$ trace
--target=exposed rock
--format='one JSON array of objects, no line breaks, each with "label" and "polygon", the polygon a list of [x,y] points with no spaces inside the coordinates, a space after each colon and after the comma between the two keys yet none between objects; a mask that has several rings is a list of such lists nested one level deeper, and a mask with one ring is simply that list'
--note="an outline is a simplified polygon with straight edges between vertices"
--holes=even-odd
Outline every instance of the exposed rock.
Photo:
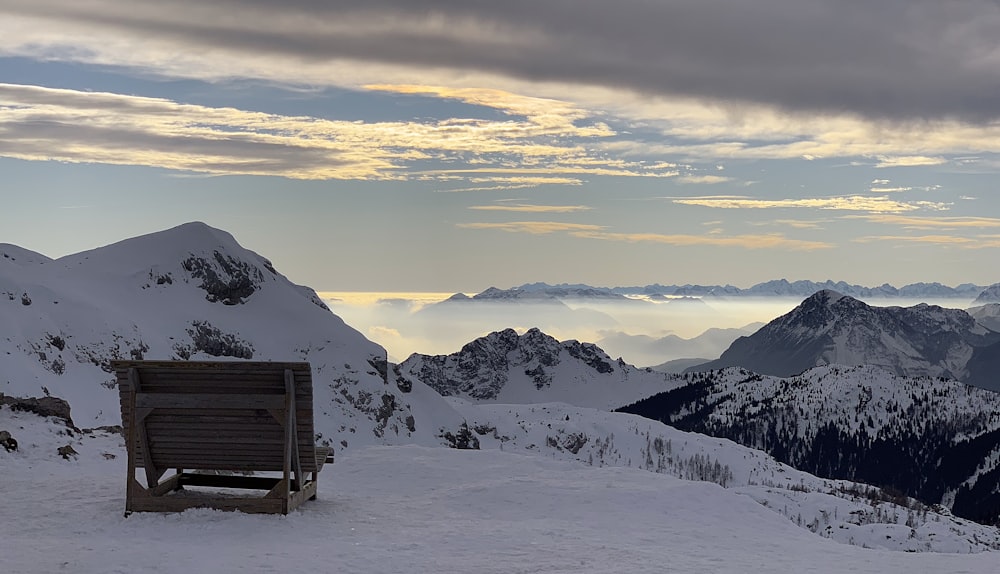
[{"label": "exposed rock", "polygon": [[68,427],[75,429],[76,428],[70,416],[70,406],[65,400],[55,397],[27,398],[8,397],[0,395],[0,404],[8,405],[12,410],[19,411],[30,412],[45,417],[53,417],[58,418],[64,421]]},{"label": "exposed rock", "polygon": [[467,423],[463,421],[457,433],[453,433],[449,431],[445,431],[439,436],[446,441],[451,448],[459,449],[480,450],[480,441],[472,432],[469,428]]},{"label": "exposed rock", "polygon": [[8,431],[0,431],[0,445],[8,452],[13,452],[17,450],[18,446],[17,442],[11,435]]},{"label": "exposed rock", "polygon": [[175,344],[174,350],[178,357],[184,360],[189,360],[193,353],[200,352],[217,357],[232,357],[244,359],[252,359],[254,355],[254,348],[250,343],[233,334],[223,332],[206,321],[192,321],[192,327],[186,330],[192,341],[191,345]]},{"label": "exposed rock", "polygon": [[553,384],[554,369],[566,358],[575,359],[600,374],[610,374],[616,370],[603,350],[591,343],[583,343],[573,340],[561,342],[533,327],[520,336],[512,329],[495,332],[464,345],[459,352],[451,355],[430,356],[415,354],[402,363],[401,367],[395,370],[398,382],[410,375],[427,384],[444,396],[466,395],[475,400],[494,400],[508,383],[512,369],[518,369],[530,378],[536,390],[541,390]]},{"label": "exposed rock", "polygon": [[194,278],[203,280],[200,287],[207,292],[206,299],[212,302],[221,302],[226,305],[243,304],[245,299],[249,297],[259,288],[259,284],[263,281],[263,276],[257,268],[232,256],[214,251],[214,262],[197,257],[191,257],[184,261],[182,266]]},{"label": "exposed rock", "polygon": [[80,454],[69,444],[58,448],[57,451],[60,456],[67,460],[75,459]]}]

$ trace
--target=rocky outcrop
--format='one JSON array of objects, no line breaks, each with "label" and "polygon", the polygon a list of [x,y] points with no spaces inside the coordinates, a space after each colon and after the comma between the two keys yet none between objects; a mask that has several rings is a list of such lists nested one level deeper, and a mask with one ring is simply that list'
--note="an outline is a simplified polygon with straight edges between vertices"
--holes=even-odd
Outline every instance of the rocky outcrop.
[{"label": "rocky outcrop", "polygon": [[10,397],[0,395],[0,405],[7,405],[11,410],[29,412],[45,417],[53,417],[64,421],[68,427],[76,428],[70,415],[70,405],[63,399],[55,397],[25,398]]}]

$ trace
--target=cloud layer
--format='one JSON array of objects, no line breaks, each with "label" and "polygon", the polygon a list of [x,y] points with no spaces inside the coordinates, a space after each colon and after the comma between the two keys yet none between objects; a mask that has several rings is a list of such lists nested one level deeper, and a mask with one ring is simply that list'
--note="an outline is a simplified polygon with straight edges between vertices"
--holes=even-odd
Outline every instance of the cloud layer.
[{"label": "cloud layer", "polygon": [[[523,188],[545,184],[578,185],[580,180],[566,175],[594,174],[639,177],[668,177],[677,174],[673,169],[600,157],[579,143],[613,134],[605,125],[576,126],[583,114],[569,104],[549,103],[492,90],[479,103],[517,116],[498,119],[451,119],[396,122],[337,121],[186,104],[164,99],[0,83],[0,155],[22,159],[138,165],[215,174],[274,175],[299,179],[428,179],[447,183],[458,180],[479,186],[454,190]],[[418,163],[423,166],[440,165],[439,169],[414,169]],[[467,169],[451,169],[455,163],[471,166]]]},{"label": "cloud layer", "polygon": [[0,45],[11,52],[46,52],[51,56],[111,60],[110,49],[144,45],[148,61],[167,66],[166,47],[181,47],[180,60],[197,53],[210,59],[234,53],[311,65],[348,61],[492,73],[526,80],[624,88],[640,94],[690,97],[772,105],[789,110],[856,114],[872,118],[961,118],[978,121],[1000,117],[1000,62],[995,43],[1000,34],[1000,6],[989,0],[884,0],[877,2],[830,0],[681,0],[668,2],[584,0],[473,2],[457,0],[371,0],[364,2],[292,0],[277,3],[260,0],[128,0],[7,0],[0,9]]}]

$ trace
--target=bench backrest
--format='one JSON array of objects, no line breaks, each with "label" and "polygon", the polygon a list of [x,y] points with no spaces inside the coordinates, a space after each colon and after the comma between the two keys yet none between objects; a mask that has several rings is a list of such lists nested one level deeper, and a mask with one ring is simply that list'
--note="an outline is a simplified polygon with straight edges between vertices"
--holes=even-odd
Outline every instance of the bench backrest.
[{"label": "bench backrest", "polygon": [[[243,471],[282,471],[290,438],[284,433],[288,419],[286,385],[286,372],[290,373],[290,384],[294,389],[294,419],[297,432],[295,439],[302,472],[317,470],[313,417],[311,369],[308,363],[156,361],[116,361],[112,363],[117,378],[125,436],[130,437],[129,428],[139,416],[135,435],[144,439],[136,441],[135,461],[140,468],[147,462],[157,469],[171,468]],[[137,382],[137,392],[132,397],[133,381]]]}]

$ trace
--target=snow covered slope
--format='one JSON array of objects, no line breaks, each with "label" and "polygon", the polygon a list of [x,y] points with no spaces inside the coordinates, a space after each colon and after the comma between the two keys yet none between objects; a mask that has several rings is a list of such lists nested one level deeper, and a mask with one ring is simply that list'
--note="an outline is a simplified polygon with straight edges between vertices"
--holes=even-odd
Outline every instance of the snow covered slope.
[{"label": "snow covered slope", "polygon": [[1000,495],[995,488],[1000,480],[1000,394],[943,379],[898,377],[879,368],[825,366],[788,378],[762,376],[739,368],[687,375],[689,384],[620,409],[687,430],[730,439],[747,446],[760,449],[801,470],[821,476],[848,479],[891,488],[931,504],[942,504],[961,516],[992,523],[1000,521]]},{"label": "snow covered slope", "polygon": [[459,399],[450,399],[468,420],[482,450],[492,448],[559,459],[581,461],[593,466],[625,466],[689,480],[712,482],[750,497],[809,531],[842,543],[913,552],[963,552],[1000,549],[1000,530],[950,515],[947,511],[868,486],[847,481],[821,479],[783,464],[766,454],[730,441],[682,431],[655,421],[622,413],[612,413],[557,403],[526,405],[471,404]]},{"label": "snow covered slope", "polygon": [[964,380],[967,375],[966,365],[978,349],[1000,342],[1000,335],[981,326],[965,311],[923,304],[910,307],[873,307],[853,298],[825,289],[812,295],[790,312],[772,321],[750,336],[737,339],[717,360],[695,367],[690,370],[707,370],[738,366],[760,373],[779,376],[792,376],[814,366],[829,364],[880,366],[900,375],[946,377]]},{"label": "snow covered slope", "polygon": [[[714,467],[693,456],[700,441],[715,443],[713,455],[747,458],[733,475],[758,468],[761,484],[750,487],[681,480],[664,473],[519,454],[516,440],[478,451],[406,446],[354,448],[320,475],[318,500],[307,502],[287,516],[257,515],[196,509],[177,514],[138,513],[123,519],[125,459],[121,437],[110,433],[67,437],[64,425],[0,408],[0,425],[36,438],[15,454],[0,450],[0,479],[5,496],[0,497],[0,536],[7,549],[0,557],[4,572],[30,574],[69,571],[83,574],[115,572],[266,572],[311,571],[349,573],[477,572],[662,572],[666,571],[753,572],[994,572],[997,555],[986,551],[996,544],[997,530],[930,512],[913,511],[913,524],[905,508],[845,493],[838,497],[824,492],[832,484],[766,461],[768,457],[723,441],[672,431],[658,444],[659,432],[637,417],[607,413],[588,426],[584,410],[560,410],[546,406],[518,409],[516,419],[537,436],[556,432],[541,429],[566,414],[588,431],[609,423],[608,459],[647,444],[655,470],[661,459],[691,462],[694,470]],[[79,453],[64,461],[53,449],[68,443]],[[885,549],[909,549],[942,553],[889,552]],[[192,487],[183,496],[198,496]]]},{"label": "snow covered slope", "polygon": [[120,424],[117,394],[108,362],[115,359],[245,359],[311,362],[313,368],[317,431],[338,450],[349,443],[372,444],[407,442],[438,444],[436,424],[453,424],[458,416],[430,388],[414,384],[404,391],[386,381],[386,352],[333,315],[311,289],[293,284],[275,270],[268,260],[240,246],[230,234],[198,222],[185,225],[55,260],[9,245],[0,246],[0,321],[5,327],[0,344],[0,394],[26,397],[52,395],[69,401],[76,426],[85,428]]},{"label": "snow covered slope", "polygon": [[468,343],[456,354],[432,356],[414,354],[393,370],[398,382],[423,382],[445,396],[458,396],[480,401],[507,403],[531,403],[559,401],[579,406],[610,409],[671,388],[677,384],[673,377],[648,369],[640,369],[611,358],[596,345],[573,340],[560,342],[534,327],[520,336],[512,329],[492,333]]}]

